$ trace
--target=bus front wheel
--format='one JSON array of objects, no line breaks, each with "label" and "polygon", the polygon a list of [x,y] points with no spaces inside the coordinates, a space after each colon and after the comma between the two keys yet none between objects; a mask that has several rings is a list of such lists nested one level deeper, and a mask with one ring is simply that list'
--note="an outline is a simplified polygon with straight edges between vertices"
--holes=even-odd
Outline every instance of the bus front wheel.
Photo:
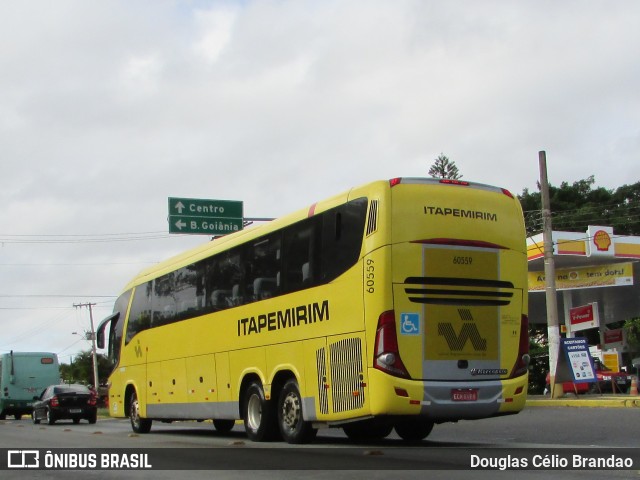
[{"label": "bus front wheel", "polygon": [[235,424],[235,420],[228,420],[214,419],[213,424],[216,430],[217,431],[221,433],[226,433],[230,432],[233,428]]},{"label": "bus front wheel", "polygon": [[270,440],[275,436],[277,427],[275,414],[272,404],[266,400],[262,386],[259,382],[253,381],[247,388],[244,397],[244,423],[246,432],[250,440],[258,442]]},{"label": "bus front wheel", "polygon": [[312,428],[312,424],[303,420],[302,409],[302,399],[300,394],[298,385],[295,379],[290,379],[285,384],[279,396],[278,405],[278,423],[280,431],[284,440],[291,444],[297,444],[308,443],[313,440],[317,433],[317,429]]},{"label": "bus front wheel", "polygon": [[130,407],[129,411],[130,415],[130,420],[132,428],[135,433],[147,433],[151,430],[152,420],[140,417],[140,408],[139,403],[137,398],[137,394],[135,391],[131,394],[130,401]]}]

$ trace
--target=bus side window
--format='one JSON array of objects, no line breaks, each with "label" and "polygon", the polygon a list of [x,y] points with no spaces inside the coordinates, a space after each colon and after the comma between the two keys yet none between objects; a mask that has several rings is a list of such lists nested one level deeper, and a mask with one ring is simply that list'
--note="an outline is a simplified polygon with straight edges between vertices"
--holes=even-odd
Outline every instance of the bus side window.
[{"label": "bus side window", "polygon": [[366,198],[359,198],[337,208],[324,213],[322,233],[322,259],[321,263],[322,281],[327,282],[333,280],[355,264],[360,254],[362,245],[368,203]]},{"label": "bus side window", "polygon": [[191,318],[204,313],[204,271],[206,267],[206,263],[202,262],[189,265],[178,270],[173,280],[172,298],[166,300],[170,307],[175,305],[175,321]]},{"label": "bus side window", "polygon": [[109,339],[108,355],[114,367],[119,361],[125,320],[129,303],[133,290],[128,290],[117,299],[114,308],[114,312],[120,312],[118,319],[112,321],[110,326]]},{"label": "bus side window", "polygon": [[317,261],[320,251],[318,238],[320,217],[314,217],[292,225],[284,231],[284,256],[285,260],[283,265],[285,274],[283,289],[287,292],[291,292],[303,289],[317,284],[318,278],[316,274],[317,270]]},{"label": "bus side window", "polygon": [[241,287],[242,278],[241,251],[237,248],[219,255],[218,263],[216,270],[215,283],[216,287],[213,293],[215,293],[215,301],[222,301],[223,298],[226,303],[226,308],[237,306],[243,304],[243,290]]},{"label": "bus side window", "polygon": [[153,280],[153,296],[151,301],[153,310],[152,319],[152,326],[155,327],[171,323],[173,322],[176,316],[178,306],[174,295],[173,294],[176,290],[176,277],[180,276],[177,271],[167,274]]},{"label": "bus side window", "polygon": [[126,344],[138,333],[151,327],[151,304],[152,282],[147,282],[147,283],[140,285],[135,288],[135,291],[127,328],[126,340]]},{"label": "bus side window", "polygon": [[279,278],[281,258],[281,247],[280,234],[276,233],[256,240],[249,245],[246,253],[247,263],[246,268],[247,274],[246,279],[248,286],[248,291],[253,295],[249,301],[258,301],[275,296],[279,294]]}]

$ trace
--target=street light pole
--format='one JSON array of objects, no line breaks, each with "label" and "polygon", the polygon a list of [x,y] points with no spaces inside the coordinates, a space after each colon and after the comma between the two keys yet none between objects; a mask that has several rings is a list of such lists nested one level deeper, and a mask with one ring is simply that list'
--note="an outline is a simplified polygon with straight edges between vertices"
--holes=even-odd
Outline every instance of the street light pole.
[{"label": "street light pole", "polygon": [[88,307],[90,316],[91,335],[92,347],[92,355],[93,371],[94,383],[93,385],[97,392],[99,386],[98,369],[97,361],[96,338],[93,319],[92,314],[92,306],[97,305],[94,303],[87,303],[83,304],[74,304],[74,308],[84,307]]}]

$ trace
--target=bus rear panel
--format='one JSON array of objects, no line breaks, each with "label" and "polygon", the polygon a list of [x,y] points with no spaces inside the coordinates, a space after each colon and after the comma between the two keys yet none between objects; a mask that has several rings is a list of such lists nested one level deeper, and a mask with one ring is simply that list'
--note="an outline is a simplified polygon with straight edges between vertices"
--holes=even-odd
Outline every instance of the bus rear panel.
[{"label": "bus rear panel", "polygon": [[525,405],[527,385],[528,341],[525,237],[521,210],[518,201],[503,189],[464,182],[443,183],[436,180],[404,179],[391,188],[391,216],[390,249],[393,303],[392,308],[397,346],[397,352],[387,352],[376,343],[372,382],[394,395],[374,395],[382,401],[373,401],[374,414],[419,414],[437,422],[464,419],[483,418],[520,411]]},{"label": "bus rear panel", "polygon": [[0,419],[5,419],[7,415],[13,415],[16,419],[20,419],[22,415],[30,415],[32,410],[33,398],[39,395],[47,386],[61,383],[58,360],[56,353],[42,352],[12,352],[1,355],[0,366]]}]

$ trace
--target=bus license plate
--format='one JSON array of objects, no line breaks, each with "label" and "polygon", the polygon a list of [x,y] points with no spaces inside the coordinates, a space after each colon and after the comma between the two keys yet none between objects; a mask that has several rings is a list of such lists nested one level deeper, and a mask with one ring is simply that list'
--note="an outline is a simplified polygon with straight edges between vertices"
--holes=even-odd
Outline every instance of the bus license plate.
[{"label": "bus license plate", "polygon": [[452,401],[478,401],[478,389],[452,389],[451,393],[451,397]]}]

